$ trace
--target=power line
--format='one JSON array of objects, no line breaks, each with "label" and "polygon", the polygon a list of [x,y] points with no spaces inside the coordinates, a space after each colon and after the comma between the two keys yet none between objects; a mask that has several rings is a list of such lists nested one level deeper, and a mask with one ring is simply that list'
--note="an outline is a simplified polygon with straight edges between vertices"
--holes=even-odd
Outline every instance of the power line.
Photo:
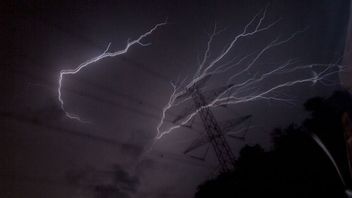
[{"label": "power line", "polygon": [[[72,89],[64,87],[66,88],[63,89],[71,93],[82,97],[87,98],[96,102],[110,105],[112,106],[121,108],[127,111],[135,114],[141,116],[158,121],[159,121],[160,117],[160,116],[155,114],[139,110],[138,108],[132,107],[127,105],[123,105],[110,99],[99,97],[95,95],[79,90]],[[38,75],[35,75],[31,73],[12,68],[7,70],[7,71],[22,75],[28,78],[36,79],[42,82],[44,81],[46,86],[53,89],[53,90],[57,90],[56,89],[55,85],[51,82],[49,82],[45,79]],[[119,94],[115,90],[113,95],[119,97],[123,97],[129,101],[133,101],[139,105],[146,106],[155,110],[160,111],[157,107],[138,102],[139,101],[143,101],[125,94]],[[190,128],[185,126],[184,128],[195,131],[200,132],[194,128]],[[165,119],[167,120],[165,121],[172,123],[172,120]]]},{"label": "power line", "polygon": [[[68,31],[58,24],[48,20],[48,18],[44,18],[39,16],[33,16],[37,19],[44,24],[48,26],[53,27],[57,30],[71,36],[71,37],[82,41],[86,44],[88,44],[93,47],[96,48],[100,49],[104,49],[107,47],[98,44],[92,40],[85,36],[81,34],[78,34],[72,31]],[[120,59],[125,62],[130,64],[134,67],[139,69],[144,72],[156,78],[165,82],[170,82],[169,78],[163,75],[158,72],[151,69],[147,67],[143,64],[127,57],[121,56]],[[21,19],[27,19],[25,20],[31,19],[25,16]]]},{"label": "power line", "polygon": [[21,114],[9,112],[2,112],[4,111],[0,112],[0,117],[5,120],[7,120],[5,119],[17,121],[16,122],[28,124],[46,129],[53,130],[54,132],[58,132],[61,134],[66,134],[95,141],[110,145],[117,146],[121,148],[125,148],[132,145],[129,145],[109,138],[95,135],[82,132],[77,130],[69,129],[68,129],[64,127],[51,124],[47,122],[42,121],[42,120],[31,117]]},{"label": "power line", "polygon": [[[78,34],[72,31],[69,31],[58,24],[53,22],[48,20],[50,19],[35,15],[33,16],[39,21],[48,26],[53,27],[58,31],[62,32],[78,40],[82,40],[85,44],[89,44],[91,46],[95,48],[102,49],[106,47],[107,46],[102,46],[85,36],[81,34]],[[124,61],[146,73],[164,82],[169,83],[169,78],[151,69],[150,69],[143,64],[134,60],[130,59],[127,57],[123,56],[118,58]],[[128,101],[134,101],[140,105],[141,105],[140,100],[126,95],[127,94],[122,94],[115,91],[114,90],[114,95],[119,95],[119,97],[124,97],[128,99]],[[159,112],[161,112],[161,110],[151,104],[149,104],[145,106],[148,106],[152,108],[153,108]],[[21,19],[30,20],[32,19],[25,16],[22,16]],[[94,85],[100,89],[103,87],[101,86],[96,84]],[[104,90],[107,90],[105,86]],[[88,84],[92,84],[94,83],[90,83]],[[159,120],[159,116],[157,116],[158,118]],[[190,127],[186,127],[184,128],[188,128]]]}]

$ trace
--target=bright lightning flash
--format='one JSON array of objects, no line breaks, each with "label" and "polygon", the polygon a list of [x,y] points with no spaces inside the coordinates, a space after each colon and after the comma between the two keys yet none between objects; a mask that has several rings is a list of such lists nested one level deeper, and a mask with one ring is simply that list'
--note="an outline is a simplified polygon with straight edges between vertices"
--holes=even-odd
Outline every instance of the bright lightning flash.
[{"label": "bright lightning flash", "polygon": [[112,52],[108,52],[110,47],[110,42],[107,47],[103,53],[84,62],[77,66],[72,69],[65,69],[60,71],[57,91],[58,93],[58,100],[60,103],[61,108],[65,113],[66,116],[71,119],[77,120],[81,122],[87,122],[83,120],[77,115],[66,111],[64,107],[64,101],[62,98],[62,88],[63,80],[65,75],[74,75],[76,74],[84,68],[107,57],[113,57],[121,55],[127,53],[130,48],[136,45],[144,46],[148,46],[152,44],[150,43],[143,43],[142,39],[144,39],[150,35],[160,27],[165,25],[167,24],[166,20],[165,22],[157,24],[151,29],[145,33],[141,35],[136,39],[131,41],[129,39],[124,49],[118,51]]},{"label": "bright lightning flash", "polygon": [[[290,99],[278,96],[276,92],[280,89],[290,87],[304,83],[310,83],[315,84],[319,82],[323,83],[326,78],[338,72],[344,67],[333,64],[317,64],[299,65],[297,61],[293,59],[289,60],[285,63],[273,65],[273,69],[269,71],[259,72],[252,72],[253,68],[257,65],[258,60],[264,56],[267,52],[274,48],[282,45],[294,39],[296,35],[304,31],[298,31],[285,38],[277,37],[255,53],[241,57],[236,57],[229,61],[225,58],[229,58],[231,52],[238,44],[240,40],[248,39],[255,35],[270,29],[280,21],[278,20],[264,26],[264,21],[266,17],[266,8],[254,16],[238,35],[237,35],[226,45],[221,53],[212,58],[210,56],[211,46],[215,38],[220,32],[215,27],[208,40],[206,49],[202,57],[195,73],[192,79],[186,79],[178,83],[171,83],[173,90],[166,105],[163,108],[160,121],[157,126],[157,131],[156,140],[157,140],[177,129],[188,124],[202,109],[250,102],[258,100],[268,100],[286,102],[290,102]],[[209,76],[213,77],[220,74],[231,75],[225,79],[225,84],[228,88],[202,106],[187,115],[175,124],[171,126],[164,126],[167,112],[179,105],[192,99],[192,88]],[[273,77],[291,73],[309,71],[310,76],[305,76],[282,82],[276,82]],[[260,88],[260,84],[266,82],[277,83],[267,88]],[[244,81],[242,77],[246,77]]]}]

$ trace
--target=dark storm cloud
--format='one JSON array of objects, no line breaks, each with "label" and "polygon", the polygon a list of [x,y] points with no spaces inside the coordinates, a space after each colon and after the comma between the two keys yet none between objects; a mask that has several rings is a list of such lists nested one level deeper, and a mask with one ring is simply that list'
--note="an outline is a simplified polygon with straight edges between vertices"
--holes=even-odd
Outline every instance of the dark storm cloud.
[{"label": "dark storm cloud", "polygon": [[[127,171],[132,168],[117,164],[109,165],[111,166],[110,170],[102,170],[92,167],[76,169],[73,169],[66,172],[66,178],[68,183],[81,190],[88,189],[94,197],[101,198],[117,197],[126,198],[132,197],[137,192],[140,185],[140,178],[144,172],[153,168],[154,160],[140,159],[141,155],[150,144],[152,142],[152,138],[148,136],[148,133],[140,131],[136,132],[131,132],[131,136],[127,142],[127,143],[119,143],[119,150],[127,156],[132,156],[137,162],[135,171]],[[132,135],[136,133],[136,136]]]},{"label": "dark storm cloud", "polygon": [[126,198],[131,197],[130,195],[134,194],[137,190],[140,183],[138,177],[131,175],[120,166],[115,164],[112,169],[108,171],[104,170],[97,170],[93,168],[86,169],[82,170],[72,170],[67,173],[67,181],[72,185],[79,189],[89,189],[93,196],[99,198],[108,198],[117,197]]},{"label": "dark storm cloud", "polygon": [[[66,174],[69,181],[67,186],[49,187],[41,184],[23,183],[19,176],[5,184],[13,188],[6,189],[12,197],[80,197],[74,193],[76,189],[87,190],[91,196],[144,197],[192,197],[196,187],[215,170],[210,165],[216,164],[216,158],[203,162],[182,154],[188,143],[178,144],[176,140],[187,141],[199,134],[190,128],[183,129],[159,141],[150,152],[143,152],[150,149],[162,108],[167,101],[170,90],[169,82],[194,69],[197,58],[206,45],[208,30],[216,23],[227,31],[218,39],[219,43],[226,43],[259,10],[265,7],[269,1],[248,0],[228,1],[101,1],[96,0],[82,1],[15,1],[7,1],[0,22],[5,24],[0,34],[5,43],[2,47],[4,57],[0,72],[0,88],[2,92],[0,111],[0,131],[1,159],[1,171],[27,175],[37,174],[39,178],[53,177],[55,181],[62,179]],[[272,55],[272,60],[300,57],[302,61],[328,63],[338,58],[343,48],[349,1],[287,0],[278,0],[269,2],[268,22],[282,17],[282,23],[264,39],[270,39],[278,34],[286,35],[309,26],[309,29],[296,40]],[[70,68],[102,52],[110,41],[114,50],[122,49],[128,38],[135,38],[155,24],[164,21],[168,16],[169,24],[145,40],[152,42],[151,46],[133,48],[127,55],[103,61],[88,68],[77,75],[65,79],[63,90],[67,108],[81,115],[93,123],[86,125],[66,119],[58,104],[56,91],[59,70]],[[250,132],[248,142],[260,142],[265,144],[266,131],[283,123],[304,117],[301,109],[289,107],[285,104],[255,104],[236,106],[238,114],[253,114],[257,125],[265,124],[268,128]],[[334,88],[308,86],[308,89],[284,90],[290,95],[305,98],[311,95],[325,94]],[[265,40],[259,37],[256,41],[244,45],[240,52],[255,51]],[[198,124],[198,130],[203,131],[202,126]]]}]

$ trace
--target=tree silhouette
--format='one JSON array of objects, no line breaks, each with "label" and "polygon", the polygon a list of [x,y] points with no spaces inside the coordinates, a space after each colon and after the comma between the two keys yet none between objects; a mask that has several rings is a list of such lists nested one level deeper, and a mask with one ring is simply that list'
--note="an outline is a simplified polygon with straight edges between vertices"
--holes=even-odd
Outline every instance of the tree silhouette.
[{"label": "tree silhouette", "polygon": [[[305,120],[301,126],[292,124],[283,129],[275,129],[272,134],[273,145],[271,151],[265,151],[261,146],[257,145],[251,146],[247,145],[241,151],[236,163],[235,169],[231,172],[223,174],[200,185],[195,196],[196,198],[217,197],[234,197],[238,198],[263,197],[332,197],[336,198],[341,197],[345,197],[345,188],[350,185],[348,166],[342,119],[343,114],[350,111],[352,104],[350,96],[347,92],[340,91],[335,93],[330,97],[326,99],[320,98],[314,98],[309,100],[304,104],[307,111],[311,112],[310,118]],[[329,150],[336,161],[343,175],[347,186],[344,186],[337,173],[335,168],[326,154],[312,137],[313,134],[317,135]]]},{"label": "tree silhouette", "polygon": [[347,155],[346,138],[347,133],[344,123],[344,115],[348,115],[348,117],[351,117],[352,107],[352,99],[350,94],[346,91],[336,91],[332,96],[326,99],[320,98],[315,98],[308,100],[305,104],[305,109],[311,113],[311,117],[307,119],[303,122],[303,126],[311,133],[317,134],[324,143],[333,156],[343,176],[347,186],[351,188],[351,179],[349,171]]}]

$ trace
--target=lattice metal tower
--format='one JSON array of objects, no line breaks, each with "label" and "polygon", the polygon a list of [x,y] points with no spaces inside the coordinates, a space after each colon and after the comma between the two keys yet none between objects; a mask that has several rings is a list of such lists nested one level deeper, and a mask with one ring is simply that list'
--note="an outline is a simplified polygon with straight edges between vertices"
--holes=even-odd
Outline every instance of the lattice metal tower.
[{"label": "lattice metal tower", "polygon": [[216,155],[219,162],[220,172],[227,172],[233,169],[234,165],[235,158],[228,143],[227,142],[223,133],[214,115],[209,108],[205,107],[207,104],[205,97],[202,95],[196,87],[194,87],[187,90],[190,92],[194,102],[197,109],[201,109],[199,113],[201,119],[205,130],[211,144],[214,150]]}]

